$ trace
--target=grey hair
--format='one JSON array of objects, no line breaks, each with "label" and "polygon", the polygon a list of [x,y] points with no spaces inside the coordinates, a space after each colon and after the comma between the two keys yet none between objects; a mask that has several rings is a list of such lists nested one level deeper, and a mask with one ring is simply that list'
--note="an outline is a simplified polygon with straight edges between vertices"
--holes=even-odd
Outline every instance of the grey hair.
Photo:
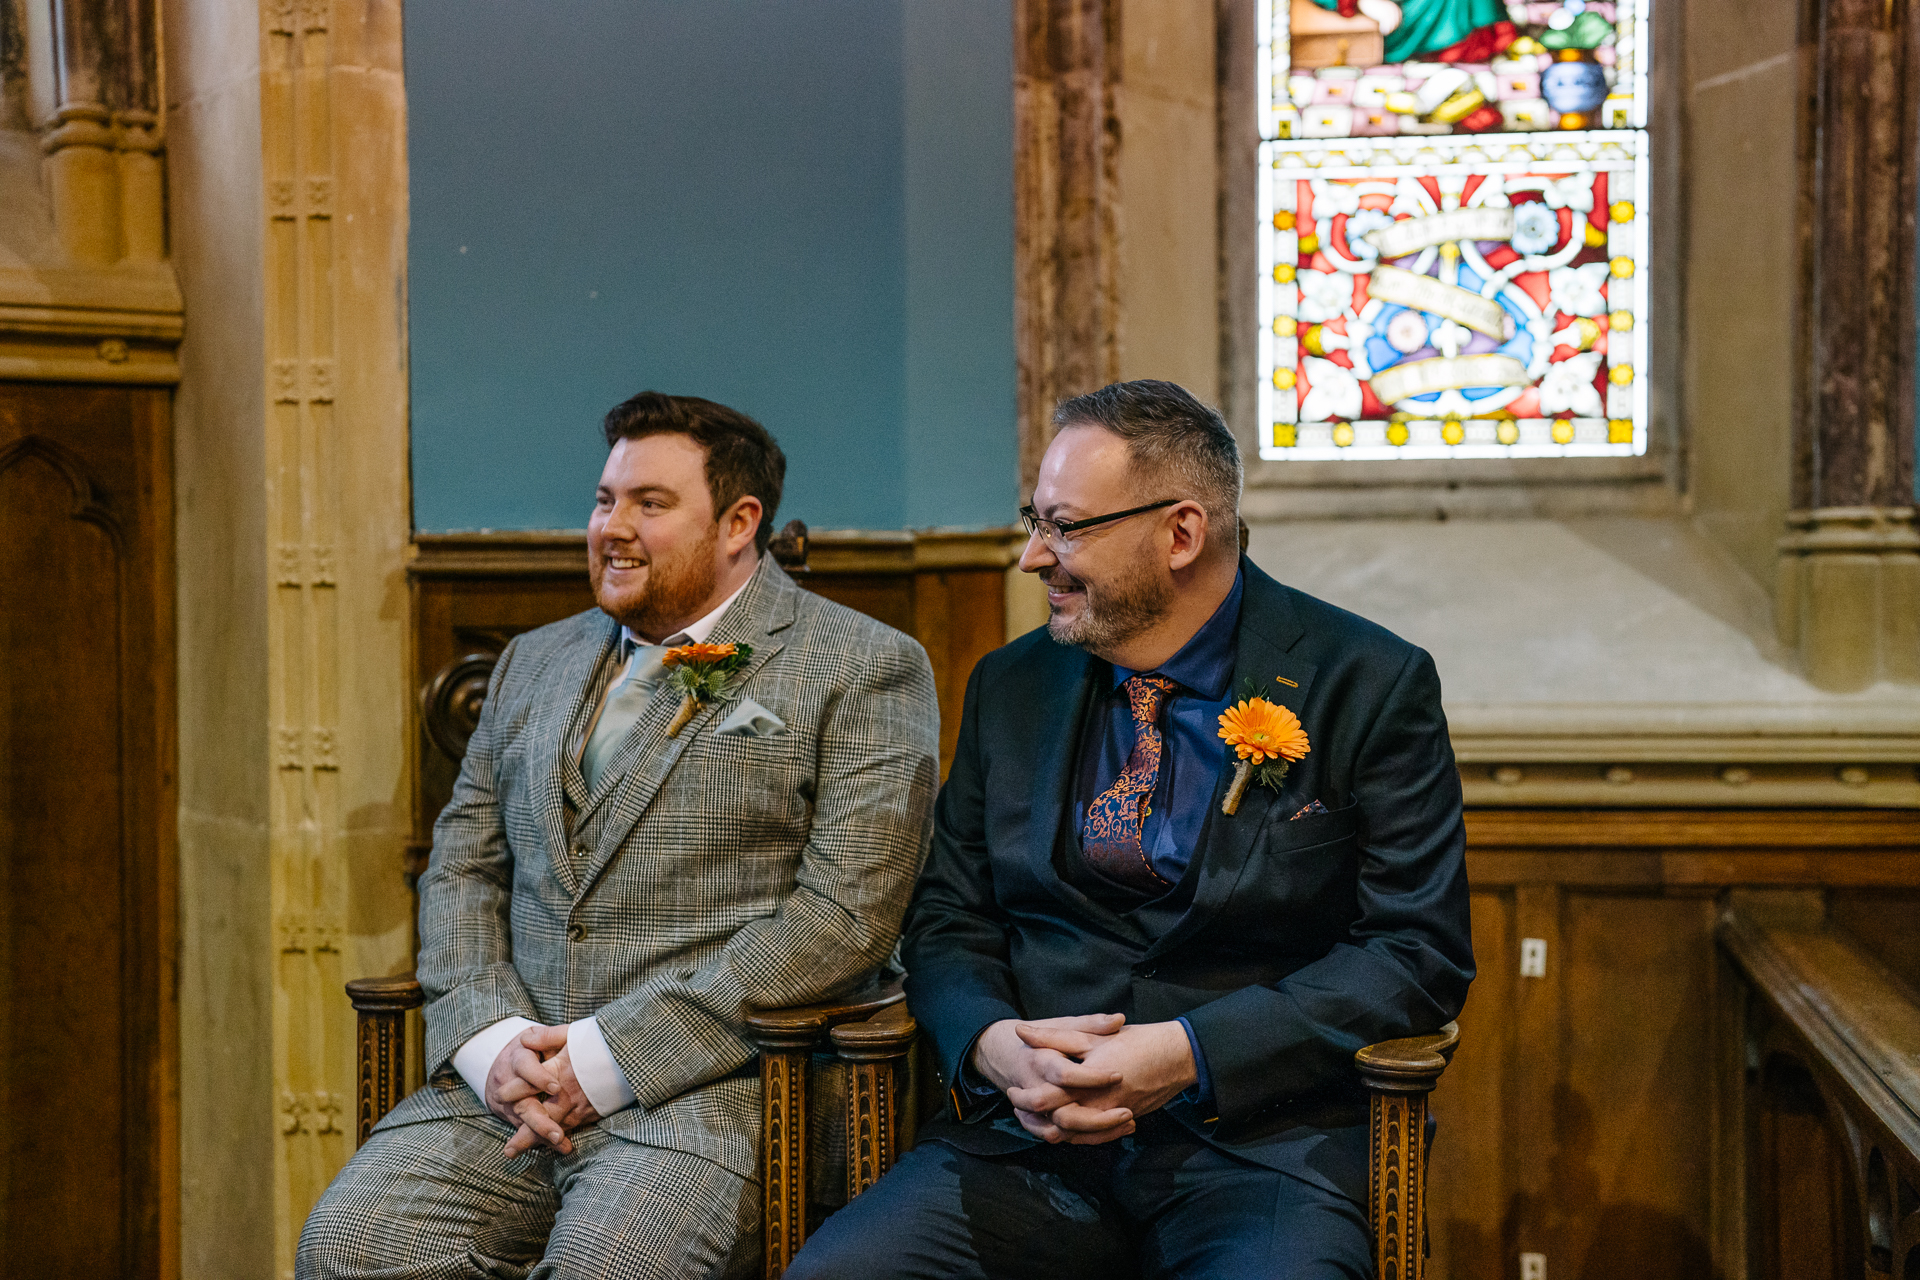
[{"label": "grey hair", "polygon": [[1098,425],[1126,441],[1134,473],[1152,483],[1171,484],[1169,491],[1143,495],[1153,500],[1168,497],[1194,500],[1206,511],[1209,523],[1208,542],[1216,547],[1238,543],[1238,508],[1244,482],[1244,470],[1238,444],[1219,413],[1173,382],[1147,379],[1116,383],[1060,403],[1052,417],[1056,430],[1076,425]]}]

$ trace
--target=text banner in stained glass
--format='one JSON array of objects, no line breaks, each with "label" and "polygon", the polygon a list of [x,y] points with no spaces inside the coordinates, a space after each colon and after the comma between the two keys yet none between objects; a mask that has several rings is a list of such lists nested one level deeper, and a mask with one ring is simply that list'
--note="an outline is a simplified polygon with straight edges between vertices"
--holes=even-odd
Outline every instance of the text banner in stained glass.
[{"label": "text banner in stained glass", "polygon": [[[1645,4],[1501,4],[1475,0],[1274,0],[1260,70],[1267,86],[1259,190],[1261,456],[1277,460],[1630,455],[1646,451],[1646,261]],[[1352,65],[1355,56],[1399,60]]]}]

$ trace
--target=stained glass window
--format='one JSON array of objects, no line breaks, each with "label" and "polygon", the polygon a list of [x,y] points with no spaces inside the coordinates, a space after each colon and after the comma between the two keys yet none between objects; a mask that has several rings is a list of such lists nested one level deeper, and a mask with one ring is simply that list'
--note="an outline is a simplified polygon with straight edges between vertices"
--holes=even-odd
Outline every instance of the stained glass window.
[{"label": "stained glass window", "polygon": [[1377,459],[1635,455],[1646,451],[1647,82],[1648,16],[1646,0],[1573,0],[1504,4],[1491,0],[1261,0],[1258,78],[1262,88],[1259,209],[1261,457],[1272,459]]}]

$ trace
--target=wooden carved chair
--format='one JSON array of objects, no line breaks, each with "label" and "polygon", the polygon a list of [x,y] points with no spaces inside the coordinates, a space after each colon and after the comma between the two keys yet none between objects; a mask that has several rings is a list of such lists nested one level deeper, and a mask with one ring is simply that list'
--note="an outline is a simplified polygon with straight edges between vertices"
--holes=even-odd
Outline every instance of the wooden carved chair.
[{"label": "wooden carved chair", "polygon": [[[911,1115],[907,1067],[917,1030],[895,977],[840,1001],[752,1012],[746,1022],[760,1049],[763,1128],[759,1159],[763,1188],[763,1236],[766,1278],[778,1277],[806,1239],[810,1220],[838,1198],[809,1196],[819,1182],[811,1166],[819,1145],[844,1150],[844,1197],[852,1199],[874,1183],[897,1160]],[[1379,1280],[1419,1280],[1424,1275],[1428,1098],[1458,1044],[1456,1023],[1438,1033],[1368,1046],[1356,1054],[1356,1064],[1370,1095],[1371,1163],[1369,1210]],[[413,975],[350,981],[346,989],[358,1016],[357,1144],[406,1093],[406,1015],[424,1001]],[[832,1111],[840,1117],[838,1136],[813,1133],[815,1118]],[[824,1079],[839,1095],[820,1108],[813,1094]]]}]

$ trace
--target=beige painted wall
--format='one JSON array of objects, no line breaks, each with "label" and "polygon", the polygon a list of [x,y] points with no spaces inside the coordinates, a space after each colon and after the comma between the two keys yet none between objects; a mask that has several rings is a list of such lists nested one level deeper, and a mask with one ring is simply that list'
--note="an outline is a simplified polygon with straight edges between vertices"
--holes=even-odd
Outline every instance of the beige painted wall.
[{"label": "beige painted wall", "polygon": [[1695,0],[1684,8],[1683,82],[1685,226],[1683,326],[1672,337],[1684,344],[1684,419],[1689,449],[1688,488],[1698,526],[1729,551],[1743,570],[1768,591],[1774,586],[1774,542],[1782,533],[1790,499],[1793,377],[1793,309],[1796,290],[1796,117],[1800,70],[1794,5],[1784,3],[1752,4],[1736,0]]},{"label": "beige painted wall", "polygon": [[1218,288],[1215,19],[1213,0],[1125,0],[1120,6],[1121,70],[1115,101],[1121,134],[1118,156],[1120,211],[1118,223],[1119,369],[1121,379],[1164,378],[1180,383],[1209,403],[1218,404],[1220,348]]},{"label": "beige painted wall", "polygon": [[409,809],[406,554],[410,525],[406,434],[405,137],[398,0],[260,7],[248,0],[165,0],[172,167],[170,221],[189,319],[176,407],[181,669],[182,1273],[193,1278],[291,1276],[296,1237],[309,1206],[352,1152],[354,1025],[341,985],[348,977],[399,971],[409,964],[411,898],[401,875]]}]

